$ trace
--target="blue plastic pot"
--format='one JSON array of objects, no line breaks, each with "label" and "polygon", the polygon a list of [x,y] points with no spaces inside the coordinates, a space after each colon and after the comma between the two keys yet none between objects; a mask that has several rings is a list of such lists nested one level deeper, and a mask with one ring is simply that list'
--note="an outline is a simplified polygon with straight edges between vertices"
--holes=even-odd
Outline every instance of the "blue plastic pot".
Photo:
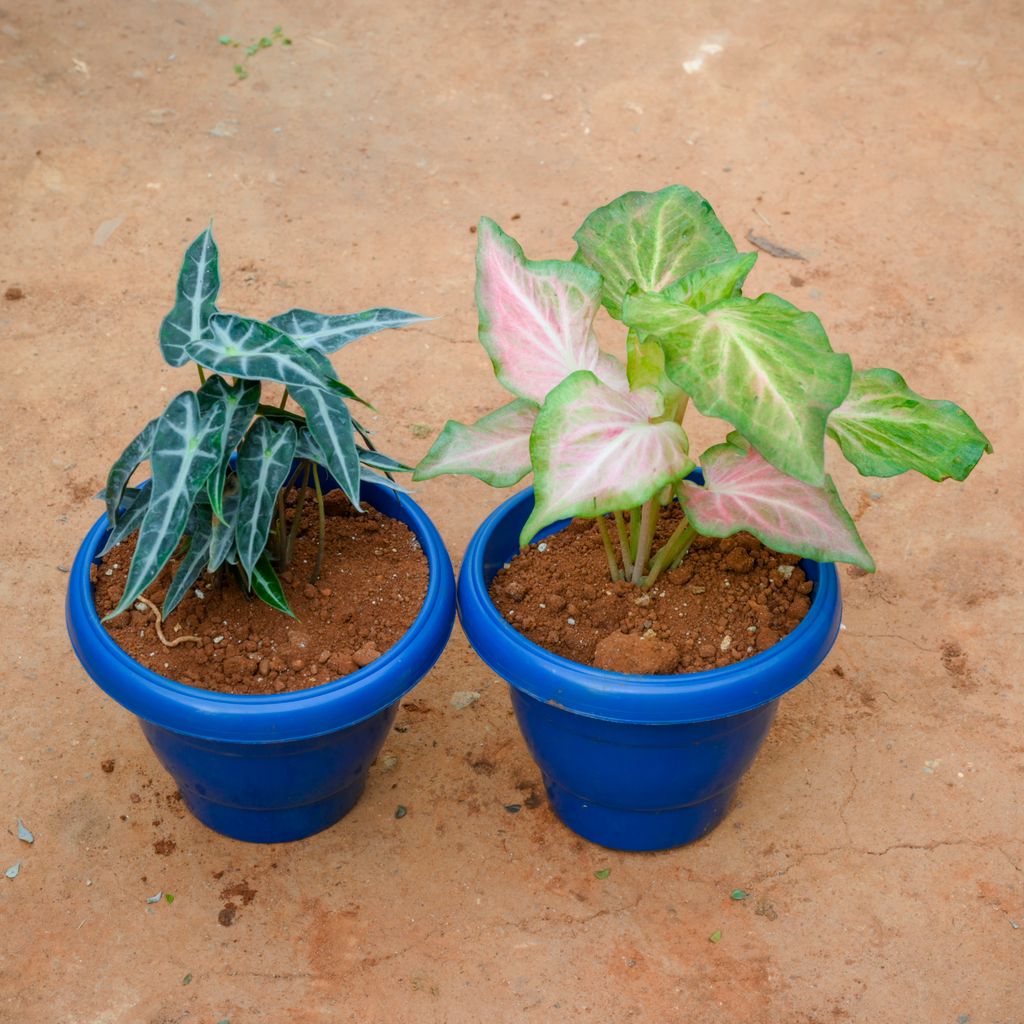
[{"label": "blue plastic pot", "polygon": [[201,822],[230,838],[267,843],[302,839],[333,825],[355,805],[363,790],[370,765],[386,737],[401,698],[426,675],[443,651],[455,620],[455,586],[451,562],[437,529],[415,502],[376,483],[363,482],[361,498],[381,512],[406,524],[417,538],[429,562],[429,582],[423,606],[407,633],[386,653],[366,667],[341,679],[302,691],[265,696],[236,696],[191,687],[161,677],[135,661],[113,642],[101,624],[95,606],[88,572],[109,531],[104,515],[87,534],[71,570],[65,617],[72,646],[87,673],[108,695],[137,716],[157,756],[176,781],[187,805]]},{"label": "blue plastic pot", "polygon": [[[838,579],[834,566],[803,560],[801,566],[814,585],[810,611],[797,628],[769,650],[725,668],[679,675],[649,676],[615,673],[579,664],[549,652],[526,639],[501,617],[487,591],[496,572],[519,552],[518,536],[533,506],[533,491],[528,489],[503,502],[478,529],[467,550],[458,585],[459,616],[465,632],[480,657],[509,684],[513,706],[529,750],[540,767],[551,806],[565,824],[585,839],[613,849],[636,851],[661,850],[689,843],[705,835],[724,818],[740,779],[753,760],[773,720],[780,697],[811,674],[830,650],[839,632],[841,609]],[[566,520],[541,531],[540,538],[565,528]]]}]

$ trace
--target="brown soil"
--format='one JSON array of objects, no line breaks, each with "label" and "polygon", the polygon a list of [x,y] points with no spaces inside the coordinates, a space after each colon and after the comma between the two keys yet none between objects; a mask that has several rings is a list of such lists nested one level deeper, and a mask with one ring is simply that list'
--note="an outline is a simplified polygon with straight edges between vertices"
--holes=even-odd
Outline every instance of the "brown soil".
[{"label": "brown soil", "polygon": [[[267,694],[309,688],[353,672],[386,652],[408,629],[422,605],[428,580],[428,564],[410,529],[368,507],[363,515],[357,515],[339,490],[326,496],[326,553],[323,570],[315,586],[309,580],[317,549],[317,517],[314,503],[306,502],[291,569],[280,576],[297,622],[246,595],[229,567],[223,574],[204,574],[163,626],[166,637],[194,635],[203,640],[165,647],[156,635],[153,611],[136,607],[105,625],[112,638],[136,660],[162,675],[193,686],[238,694]],[[115,606],[122,593],[134,545],[134,537],[113,550],[92,571],[97,609],[102,616]],[[160,607],[177,564],[175,558],[145,595]],[[292,491],[288,496],[289,516],[296,496]]]},{"label": "brown soil", "polygon": [[[768,648],[794,629],[809,610],[811,586],[794,556],[775,553],[747,533],[720,540],[698,537],[680,567],[662,575],[648,592],[628,582],[611,583],[601,539],[592,520],[578,520],[562,531],[531,547],[498,573],[491,584],[490,595],[503,616],[529,639],[550,651],[576,661],[612,671],[658,674],[698,671],[733,664]],[[659,523],[657,543],[664,543],[679,520],[676,508]]]}]

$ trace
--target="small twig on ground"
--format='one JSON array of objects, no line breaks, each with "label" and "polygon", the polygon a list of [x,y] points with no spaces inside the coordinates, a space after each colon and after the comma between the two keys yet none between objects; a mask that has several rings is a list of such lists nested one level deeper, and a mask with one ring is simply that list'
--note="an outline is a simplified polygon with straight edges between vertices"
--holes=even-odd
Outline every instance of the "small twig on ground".
[{"label": "small twig on ground", "polygon": [[783,247],[765,238],[754,234],[752,230],[748,230],[746,237],[748,241],[763,251],[776,258],[798,260],[807,262],[807,258],[797,251]]},{"label": "small twig on ground", "polygon": [[193,635],[189,635],[178,637],[169,642],[162,631],[162,616],[160,611],[154,603],[144,596],[139,596],[137,601],[145,605],[154,613],[155,619],[155,630],[160,641],[164,646],[169,648],[174,647],[184,642],[194,642],[201,645],[203,642],[202,638]]}]

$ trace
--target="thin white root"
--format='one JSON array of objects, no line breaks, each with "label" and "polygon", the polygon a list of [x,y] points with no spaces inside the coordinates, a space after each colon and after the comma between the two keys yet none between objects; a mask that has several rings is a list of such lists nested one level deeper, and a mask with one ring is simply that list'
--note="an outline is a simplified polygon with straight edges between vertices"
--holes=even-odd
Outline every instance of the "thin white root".
[{"label": "thin white root", "polygon": [[199,636],[189,635],[178,637],[171,641],[168,641],[163,632],[162,625],[162,616],[160,611],[155,604],[145,597],[141,596],[137,599],[149,608],[153,613],[155,617],[155,629],[159,640],[166,647],[170,648],[182,643],[191,641],[201,645],[203,641]]}]

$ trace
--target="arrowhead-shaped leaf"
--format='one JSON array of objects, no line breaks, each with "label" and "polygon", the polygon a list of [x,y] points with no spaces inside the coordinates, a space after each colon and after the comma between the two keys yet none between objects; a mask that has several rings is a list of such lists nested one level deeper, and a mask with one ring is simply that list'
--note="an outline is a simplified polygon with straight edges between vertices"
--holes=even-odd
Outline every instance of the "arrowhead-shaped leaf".
[{"label": "arrowhead-shaped leaf", "polygon": [[334,387],[336,382],[325,379],[322,368],[312,354],[305,351],[286,335],[265,323],[232,314],[217,314],[210,318],[210,337],[189,344],[189,355],[199,364],[220,373],[247,379],[260,379],[278,382],[289,386]]},{"label": "arrowhead-shaped leaf", "polygon": [[734,442],[714,446],[703,454],[701,464],[705,481],[704,487],[686,480],[683,485],[686,516],[697,531],[708,536],[725,537],[740,531],[750,532],[771,548],[816,560],[850,562],[873,572],[874,563],[864,546],[852,520],[842,504],[831,478],[826,477],[823,486],[813,486],[782,473],[753,449]]},{"label": "arrowhead-shaped leaf", "polygon": [[348,314],[328,315],[301,309],[294,309],[270,319],[269,324],[290,337],[304,349],[317,351],[323,354],[333,353],[360,337],[386,329],[401,328],[433,318],[393,309],[379,308]]},{"label": "arrowhead-shaped leaf", "polygon": [[624,315],[627,323],[645,335],[653,335],[665,352],[666,374],[690,396],[701,413],[728,420],[771,462],[785,473],[817,486],[824,482],[824,432],[829,413],[843,401],[849,390],[852,371],[849,356],[834,353],[818,318],[768,293],[755,300],[739,297],[721,301],[702,312],[673,302],[662,295],[632,293],[625,298]]},{"label": "arrowhead-shaped leaf", "polygon": [[743,283],[757,261],[757,253],[744,253],[723,261],[701,267],[687,274],[678,281],[662,290],[661,294],[672,301],[701,310],[716,302],[740,295]]},{"label": "arrowhead-shaped leaf", "polygon": [[596,270],[603,279],[602,302],[613,317],[621,320],[623,298],[634,281],[642,291],[657,292],[702,266],[736,256],[735,245],[710,206],[699,194],[681,186],[671,186],[653,193],[630,192],[591,213],[574,236],[579,248],[573,259]]},{"label": "arrowhead-shaped leaf", "polygon": [[105,619],[113,618],[129,607],[157,576],[173,553],[184,532],[195,499],[216,466],[219,455],[221,435],[225,425],[225,409],[222,403],[213,404],[205,417],[201,413],[197,396],[192,392],[185,392],[174,398],[158,421],[150,459],[152,471],[151,485],[152,495],[140,527],[136,549],[130,567],[124,593],[119,604]]},{"label": "arrowhead-shaped leaf", "polygon": [[323,459],[316,460],[326,467],[355,507],[360,509],[359,500],[360,466],[353,433],[353,423],[345,401],[337,394],[314,387],[298,387],[291,390],[292,395],[306,413],[308,429],[322,452]]},{"label": "arrowhead-shaped leaf", "polygon": [[162,609],[162,616],[164,620],[173,612],[204,569],[210,549],[212,524],[212,510],[210,506],[203,503],[197,505],[189,521],[189,547],[177,569],[169,587]]},{"label": "arrowhead-shaped leaf", "polygon": [[640,505],[673,481],[679,480],[692,470],[687,438],[680,424],[672,421],[650,422],[663,412],[661,395],[651,389],[625,395],[600,382],[591,372],[575,372],[550,393],[538,415],[529,446],[535,474],[535,502],[533,511],[522,531],[519,542],[524,547],[543,526],[570,516],[595,517],[608,512]]},{"label": "arrowhead-shaped leaf", "polygon": [[214,514],[219,519],[223,519],[222,497],[225,479],[228,471],[230,456],[244,435],[259,405],[261,386],[258,380],[238,380],[232,385],[217,375],[212,375],[197,392],[202,409],[205,402],[220,401],[225,405],[225,428],[217,467],[207,482],[207,490]]},{"label": "arrowhead-shaped leaf", "polygon": [[188,248],[179,276],[175,306],[162,322],[159,337],[161,350],[167,363],[176,367],[184,365],[190,357],[189,345],[210,338],[209,319],[216,311],[216,300],[220,285],[218,265],[218,252],[212,236],[212,227],[208,227]]},{"label": "arrowhead-shaped leaf", "polygon": [[410,488],[387,476],[377,473],[370,469],[364,467],[361,472],[361,480],[365,481],[369,481],[388,488],[400,494],[415,494],[415,490]]},{"label": "arrowhead-shaped leaf", "polygon": [[479,336],[492,361],[498,380],[513,394],[539,404],[549,391],[575,370],[590,370],[612,387],[626,389],[625,372],[618,361],[600,351],[591,325],[599,305],[601,277],[587,267],[567,261],[527,261],[519,244],[486,217],[479,221],[476,292],[479,315]]},{"label": "arrowhead-shaped leaf", "polygon": [[361,465],[384,470],[386,472],[411,472],[413,468],[377,450],[370,450],[358,445],[356,445],[359,458]]},{"label": "arrowhead-shaped leaf", "polygon": [[889,477],[912,469],[936,481],[952,478],[962,482],[986,452],[992,452],[991,444],[965,411],[952,402],[926,399],[909,388],[901,375],[889,369],[878,368],[855,372],[848,397],[828,418],[827,431],[838,443],[844,455],[865,476]]},{"label": "arrowhead-shaped leaf", "polygon": [[667,418],[678,419],[679,404],[685,399],[685,393],[665,374],[665,357],[661,346],[654,340],[640,341],[636,331],[629,329],[627,336],[627,374],[631,390],[635,391],[645,387],[653,387],[661,393],[665,403],[665,414]]},{"label": "arrowhead-shaped leaf", "polygon": [[149,459],[158,421],[158,418],[150,421],[143,429],[129,444],[113,465],[109,472],[104,494],[109,524],[113,527],[117,526],[118,512],[127,483],[141,462]]},{"label": "arrowhead-shaped leaf", "polygon": [[423,480],[444,474],[464,474],[474,476],[491,486],[502,487],[513,485],[530,471],[530,434],[537,416],[538,406],[524,399],[516,400],[485,416],[472,425],[465,425],[453,420],[449,420],[427,454],[415,469],[413,480]]},{"label": "arrowhead-shaped leaf", "polygon": [[273,608],[283,612],[294,619],[296,618],[288,603],[279,579],[265,551],[256,563],[249,578],[254,593],[262,600]]},{"label": "arrowhead-shaped leaf", "polygon": [[235,553],[235,530],[237,522],[240,492],[237,474],[232,472],[227,479],[223,489],[222,515],[214,519],[212,526],[207,572],[215,572],[226,560],[236,562]]},{"label": "arrowhead-shaped leaf", "polygon": [[152,491],[151,487],[143,488],[130,488],[125,491],[124,498],[117,520],[116,524],[111,531],[102,550],[98,553],[97,557],[101,558],[134,532],[141,523],[146,511]]},{"label": "arrowhead-shaped leaf", "polygon": [[296,430],[291,422],[276,423],[261,417],[254,422],[239,449],[236,465],[240,489],[239,505],[235,528],[235,536],[240,562],[247,576],[251,577],[254,568],[265,548],[278,494],[287,477],[292,464],[296,445]]}]

